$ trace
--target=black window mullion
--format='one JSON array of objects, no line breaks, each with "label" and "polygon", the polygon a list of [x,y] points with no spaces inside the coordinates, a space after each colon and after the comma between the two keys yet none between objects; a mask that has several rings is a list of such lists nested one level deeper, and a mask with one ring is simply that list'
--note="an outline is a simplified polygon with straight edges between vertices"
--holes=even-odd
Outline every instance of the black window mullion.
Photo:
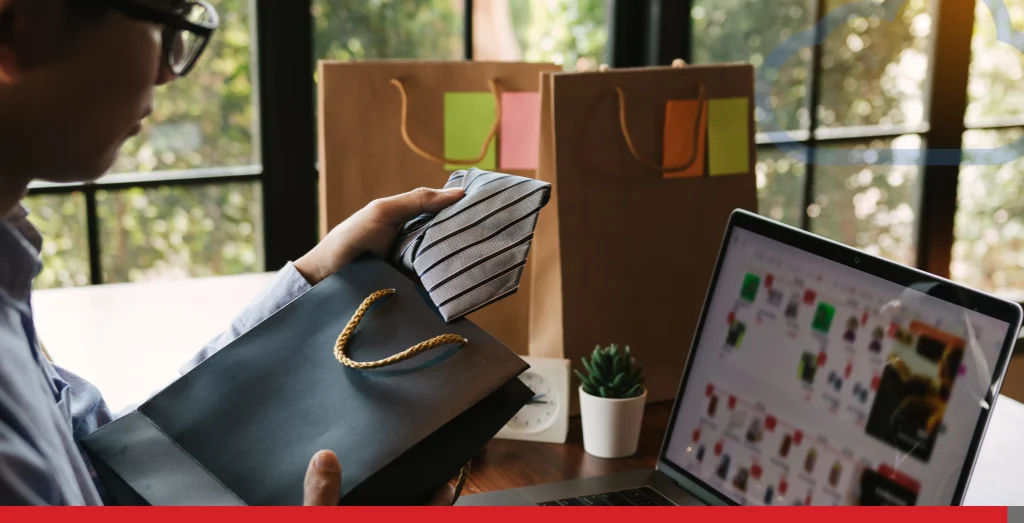
[{"label": "black window mullion", "polygon": [[84,186],[84,193],[86,212],[86,227],[88,252],[90,275],[90,283],[95,285],[103,283],[103,274],[102,267],[100,237],[96,199],[96,186],[93,184],[88,184]]},{"label": "black window mullion", "polygon": [[254,66],[257,70],[259,121],[261,154],[263,167],[262,186],[264,222],[265,264],[269,270],[274,270],[301,256],[318,243],[318,203],[317,194],[318,180],[316,162],[314,89],[312,84],[313,54],[312,0],[289,0],[285,1],[252,1],[255,12],[257,56]]},{"label": "black window mullion", "polygon": [[692,60],[692,22],[691,13],[694,0],[610,0],[609,38],[606,54],[611,66],[621,68],[671,64],[674,59],[680,58],[688,62]]},{"label": "black window mullion", "polygon": [[694,0],[651,0],[648,25],[651,29],[649,33],[647,65],[669,65],[677,58],[682,59],[688,63],[692,62],[692,11]]},{"label": "black window mullion", "polygon": [[967,107],[967,89],[971,56],[971,41],[973,33],[975,1],[940,0],[933,25],[936,29],[933,37],[932,82],[927,113],[931,123],[928,131],[924,135],[926,151],[923,172],[920,210],[918,216],[917,265],[921,269],[942,277],[949,277],[954,235],[959,165],[936,165],[939,153],[930,151],[959,151],[962,147],[962,138],[966,129],[964,119]]},{"label": "black window mullion", "polygon": [[474,56],[473,35],[473,0],[464,0],[464,56],[465,60],[473,60]]},{"label": "black window mullion", "polygon": [[822,59],[824,50],[823,33],[826,28],[823,20],[828,10],[827,0],[818,0],[815,7],[815,19],[814,39],[818,44],[812,47],[812,55],[809,67],[809,75],[808,126],[808,138],[805,144],[807,151],[805,170],[804,190],[801,196],[802,200],[801,229],[811,230],[811,217],[809,213],[809,209],[813,202],[815,193],[816,160],[818,143],[815,137],[815,132],[818,126],[818,107],[820,103],[821,93]]},{"label": "black window mullion", "polygon": [[609,28],[609,36],[606,53],[612,67],[621,68],[649,65],[648,40],[647,31],[650,18],[650,4],[659,0],[611,0]]}]

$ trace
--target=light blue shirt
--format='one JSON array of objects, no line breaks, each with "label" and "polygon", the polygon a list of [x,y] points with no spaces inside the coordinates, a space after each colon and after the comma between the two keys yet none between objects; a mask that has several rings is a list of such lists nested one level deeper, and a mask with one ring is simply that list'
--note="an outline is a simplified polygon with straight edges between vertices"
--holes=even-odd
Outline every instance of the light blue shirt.
[{"label": "light blue shirt", "polygon": [[[98,483],[76,441],[114,419],[97,389],[76,375],[48,361],[39,348],[34,327],[31,304],[31,281],[42,267],[39,257],[41,238],[27,220],[25,210],[19,207],[10,215],[0,221],[0,505],[103,505],[102,486]],[[183,374],[300,295],[311,287],[290,262],[278,273],[274,282],[235,319],[227,330],[203,347],[181,370]]]}]

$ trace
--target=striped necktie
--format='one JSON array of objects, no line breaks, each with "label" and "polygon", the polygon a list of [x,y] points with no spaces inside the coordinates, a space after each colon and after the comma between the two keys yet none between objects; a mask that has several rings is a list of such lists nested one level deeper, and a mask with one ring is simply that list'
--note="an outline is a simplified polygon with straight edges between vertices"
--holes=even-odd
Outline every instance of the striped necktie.
[{"label": "striped necktie", "polygon": [[551,184],[533,179],[471,168],[453,173],[444,188],[463,188],[466,194],[460,201],[436,214],[423,214],[405,225],[395,245],[395,262],[417,276],[446,321],[452,321],[517,292],[530,248],[539,211],[549,201]]}]

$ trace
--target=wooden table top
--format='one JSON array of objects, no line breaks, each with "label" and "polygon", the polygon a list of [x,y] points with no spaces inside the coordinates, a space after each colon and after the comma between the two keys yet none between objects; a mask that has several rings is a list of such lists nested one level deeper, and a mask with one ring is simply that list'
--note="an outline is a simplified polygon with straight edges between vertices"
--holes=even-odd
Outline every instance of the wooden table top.
[{"label": "wooden table top", "polygon": [[597,458],[584,452],[582,442],[582,431],[579,416],[572,417],[566,444],[540,443],[495,439],[491,441],[474,461],[462,495],[466,495],[583,477],[588,477],[644,468],[654,468],[670,416],[671,402],[661,402],[648,405],[645,411],[637,454],[631,457],[616,459]]},{"label": "wooden table top", "polygon": [[[567,444],[552,444],[493,439],[472,464],[470,474],[463,491],[464,496],[486,492],[653,467],[656,463],[671,412],[671,401],[648,404],[645,412],[638,450],[634,456],[618,459],[597,458],[584,452],[579,417],[571,419]],[[1008,397],[1000,397],[989,425],[965,501],[967,505],[1007,506],[1024,504],[1024,423],[1024,405]]]}]

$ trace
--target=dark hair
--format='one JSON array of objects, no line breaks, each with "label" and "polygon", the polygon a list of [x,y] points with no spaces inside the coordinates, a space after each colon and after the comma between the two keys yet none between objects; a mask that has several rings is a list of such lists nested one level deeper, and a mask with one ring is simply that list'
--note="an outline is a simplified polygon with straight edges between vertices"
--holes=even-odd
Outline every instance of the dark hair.
[{"label": "dark hair", "polygon": [[87,19],[93,19],[101,17],[109,12],[110,7],[104,3],[93,0],[64,0],[71,18],[76,20]]}]

